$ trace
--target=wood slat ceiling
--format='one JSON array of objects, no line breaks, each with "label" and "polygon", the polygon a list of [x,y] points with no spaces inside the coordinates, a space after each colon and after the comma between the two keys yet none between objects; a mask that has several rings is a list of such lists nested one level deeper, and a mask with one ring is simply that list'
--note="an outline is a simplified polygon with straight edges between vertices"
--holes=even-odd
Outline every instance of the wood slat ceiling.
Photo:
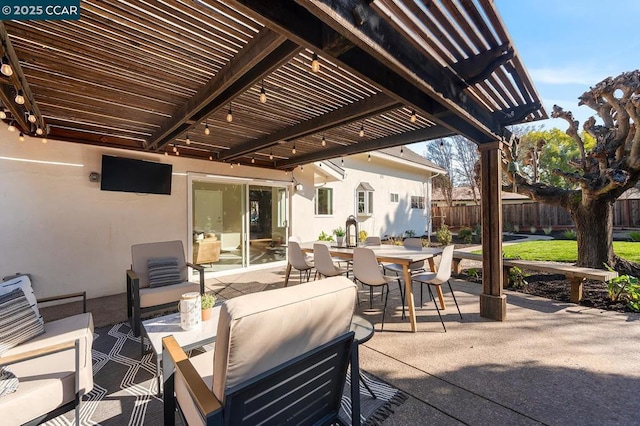
[{"label": "wood slat ceiling", "polygon": [[[165,1],[82,1],[80,21],[4,21],[8,42],[2,45],[3,55],[13,49],[21,67],[18,77],[0,79],[5,106],[17,116],[24,112],[8,100],[14,87],[27,85],[33,95],[26,107],[37,107],[48,128],[48,138],[121,148],[173,153],[176,145],[182,156],[287,169],[309,162],[460,133],[481,143],[503,137],[505,125],[547,117],[533,86],[490,0],[446,0],[426,2],[405,0],[343,1],[333,10],[330,1],[190,0]],[[367,28],[373,17],[392,42],[378,40]],[[311,60],[316,52],[322,65],[318,73],[311,72]],[[435,82],[439,76],[449,83],[454,89],[439,88]],[[262,86],[267,94],[266,104],[259,101]],[[231,123],[226,119],[229,108],[234,115]],[[35,127],[21,129],[32,136]],[[408,52],[413,56],[402,61],[402,53]],[[409,120],[415,109],[418,120]]]}]

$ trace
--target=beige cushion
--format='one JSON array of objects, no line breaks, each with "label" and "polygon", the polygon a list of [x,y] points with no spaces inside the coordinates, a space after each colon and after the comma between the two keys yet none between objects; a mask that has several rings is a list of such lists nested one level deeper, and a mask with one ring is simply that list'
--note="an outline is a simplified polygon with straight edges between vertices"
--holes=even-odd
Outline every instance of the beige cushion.
[{"label": "beige cushion", "polygon": [[246,295],[235,298],[224,303],[221,310],[214,353],[213,393],[224,403],[224,393],[226,389],[239,384],[333,339],[349,330],[356,299],[356,285],[346,277],[334,277],[327,279],[285,288]]},{"label": "beige cushion", "polygon": [[148,243],[133,245],[131,249],[132,251],[132,269],[138,275],[140,288],[144,288],[149,287],[148,272],[147,267],[148,259],[162,257],[176,257],[178,260],[178,267],[180,271],[182,281],[188,281],[186,264],[183,243],[179,240],[171,241]]},{"label": "beige cushion", "polygon": [[192,292],[196,292],[200,293],[200,286],[198,283],[185,282],[175,285],[150,288],[152,287],[140,288],[140,307],[142,308],[160,305],[172,302],[176,302],[176,307],[183,293]]},{"label": "beige cushion", "polygon": [[[22,424],[44,414],[74,399],[75,379],[74,373],[75,367],[75,356],[73,350],[62,352],[14,364],[11,367],[11,371],[18,377],[20,384],[17,391],[0,399],[0,411],[4,419],[10,419],[17,424]],[[50,322],[45,324],[45,333],[6,352],[4,356],[14,355],[56,344],[80,339],[80,387],[81,393],[89,392],[93,387],[93,380],[91,350],[93,339],[93,322],[90,312]]]},{"label": "beige cushion", "polygon": [[[197,408],[187,389],[184,379],[179,370],[176,370],[174,384],[174,389],[175,395],[181,410],[189,426],[202,425],[204,424]],[[190,358],[190,362],[194,367],[205,383],[210,388],[212,387],[213,377],[212,375],[214,351],[209,351]]]}]

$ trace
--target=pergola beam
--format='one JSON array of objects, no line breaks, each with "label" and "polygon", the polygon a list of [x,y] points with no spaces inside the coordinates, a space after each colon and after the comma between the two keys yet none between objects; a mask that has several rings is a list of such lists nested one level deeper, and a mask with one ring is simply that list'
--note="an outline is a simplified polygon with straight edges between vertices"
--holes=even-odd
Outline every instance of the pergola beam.
[{"label": "pergola beam", "polygon": [[[261,78],[291,59],[300,49],[296,44],[287,41],[285,37],[264,27],[257,36],[242,49],[200,90],[164,122],[145,144],[145,150],[159,150],[176,137],[188,129],[196,122],[205,118],[209,114],[245,90]],[[246,79],[248,75],[252,75],[251,79]],[[240,85],[236,84],[240,81],[244,82]],[[224,99],[219,98],[225,93]]]},{"label": "pergola beam", "polygon": [[322,115],[279,130],[255,140],[244,143],[227,151],[222,152],[218,159],[223,160],[230,160],[274,145],[281,141],[286,141],[300,138],[332,128],[353,122],[391,110],[402,106],[393,98],[381,93]]},{"label": "pergola beam", "polygon": [[329,148],[325,150],[298,156],[285,160],[279,160],[274,163],[277,168],[290,169],[300,165],[308,164],[313,162],[372,151],[434,139],[450,136],[453,134],[449,128],[439,126],[430,127],[384,137],[346,146],[338,146],[334,148]]}]

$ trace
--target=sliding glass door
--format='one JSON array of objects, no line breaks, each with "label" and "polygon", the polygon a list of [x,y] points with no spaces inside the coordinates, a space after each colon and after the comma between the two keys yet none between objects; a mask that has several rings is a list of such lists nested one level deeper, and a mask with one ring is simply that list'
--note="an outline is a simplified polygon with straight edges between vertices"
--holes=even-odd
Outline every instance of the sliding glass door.
[{"label": "sliding glass door", "polygon": [[286,187],[266,183],[262,185],[250,185],[239,179],[222,179],[194,176],[191,180],[191,221],[193,263],[205,266],[205,271],[216,272],[282,261],[286,259],[286,239],[289,214],[288,203],[288,192]]}]

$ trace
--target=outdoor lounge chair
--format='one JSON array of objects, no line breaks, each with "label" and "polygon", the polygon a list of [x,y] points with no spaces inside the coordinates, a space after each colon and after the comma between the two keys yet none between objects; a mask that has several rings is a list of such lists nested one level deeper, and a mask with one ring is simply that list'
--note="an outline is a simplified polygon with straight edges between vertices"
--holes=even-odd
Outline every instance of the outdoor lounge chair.
[{"label": "outdoor lounge chair", "polygon": [[[188,425],[207,424],[244,425],[267,424],[343,424],[337,418],[354,336],[349,330],[356,298],[356,285],[345,277],[333,277],[321,281],[241,296],[227,301],[222,305],[214,350],[188,359],[172,335],[163,339],[165,424],[174,424],[175,402]],[[352,389],[352,397],[358,395],[356,390]]]},{"label": "outdoor lounge chair", "polygon": [[[140,336],[141,318],[143,313],[160,309],[175,308],[183,293],[194,292],[204,293],[204,267],[186,262],[182,240],[171,241],[139,244],[132,246],[132,268],[126,271],[127,287],[127,310],[130,323],[136,337]],[[193,283],[188,280],[188,266],[199,271],[199,283]],[[150,265],[152,274],[150,278]]]}]

